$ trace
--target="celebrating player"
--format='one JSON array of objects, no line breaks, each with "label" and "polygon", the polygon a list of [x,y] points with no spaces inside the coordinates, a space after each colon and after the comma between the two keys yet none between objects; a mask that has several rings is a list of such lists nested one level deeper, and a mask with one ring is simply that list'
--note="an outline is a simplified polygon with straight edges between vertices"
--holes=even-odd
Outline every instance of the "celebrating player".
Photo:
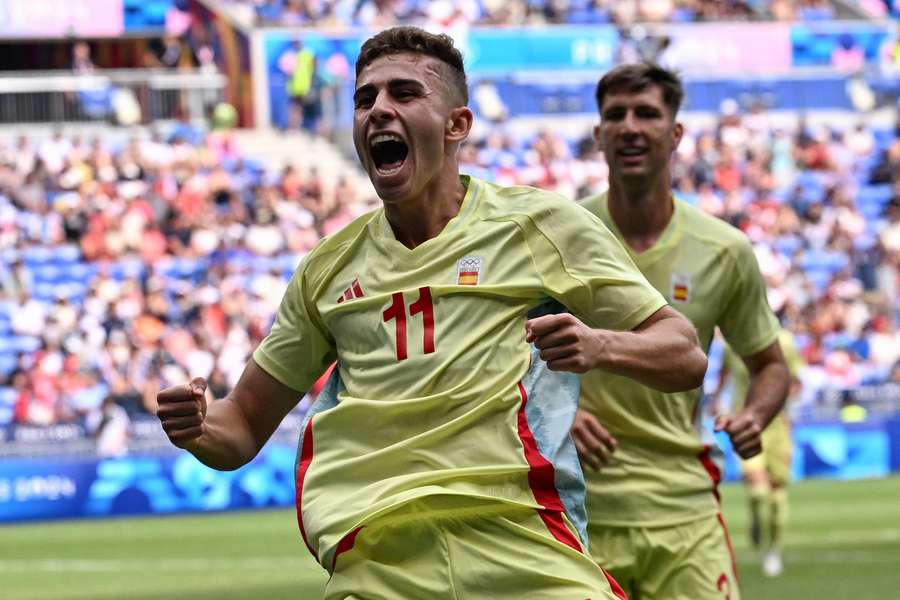
[{"label": "celebrating player", "polygon": [[[600,79],[596,97],[601,120],[593,132],[609,166],[609,192],[583,200],[583,205],[612,229],[651,284],[693,323],[706,351],[717,326],[749,367],[751,381],[744,410],[716,420],[716,428],[727,432],[742,458],[760,452],[760,433],[783,405],[789,376],[777,342],[778,324],[767,303],[764,284],[748,239],[734,228],[673,197],[668,163],[683,135],[683,127],[676,119],[684,91],[675,74],[649,63],[619,66]],[[736,567],[718,501],[719,471],[711,458],[711,448],[700,440],[700,388],[678,393],[664,393],[607,371],[594,369],[583,377],[579,410],[572,431],[586,470],[590,552],[635,597],[644,600],[736,600],[739,596]]]},{"label": "celebrating player", "polygon": [[[692,328],[640,274],[614,236],[580,207],[553,194],[526,188],[500,188],[459,174],[456,151],[473,126],[462,59],[449,38],[404,26],[380,32],[364,44],[357,63],[353,136],[357,153],[384,205],[315,246],[295,272],[270,332],[257,349],[233,392],[224,400],[204,406],[202,379],[159,393],[159,416],[171,441],[217,469],[236,469],[254,456],[302,394],[335,359],[338,366],[307,416],[297,461],[297,510],[301,533],[314,557],[330,572],[326,598],[624,598],[584,550],[583,483],[569,431],[577,404],[575,375],[551,372],[601,368],[666,390],[696,388],[705,373],[705,359]],[[553,299],[577,314],[548,314],[529,320],[526,315]]]},{"label": "celebrating player", "polygon": [[[787,484],[789,483],[792,454],[791,426],[786,410],[782,410],[762,433],[762,453],[741,462],[743,478],[749,492],[750,524],[750,541],[756,548],[762,548],[764,532],[768,535],[762,558],[763,573],[772,577],[782,574],[781,539],[788,514]],[[721,407],[720,399],[729,379],[733,382],[731,388],[731,404],[733,410],[742,407],[746,399],[749,382],[749,374],[745,365],[730,347],[726,346],[718,387],[712,396],[708,411],[713,414],[719,414]],[[789,368],[791,377],[790,398],[795,398],[801,391],[799,373],[805,361],[798,351],[793,335],[783,328],[779,334],[779,342]]]}]

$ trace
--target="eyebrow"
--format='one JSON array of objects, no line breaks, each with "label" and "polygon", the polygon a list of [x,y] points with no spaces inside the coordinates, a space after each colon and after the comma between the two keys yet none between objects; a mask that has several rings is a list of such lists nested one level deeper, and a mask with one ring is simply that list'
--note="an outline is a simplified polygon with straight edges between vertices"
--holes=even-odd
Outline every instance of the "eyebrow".
[{"label": "eyebrow", "polygon": [[[413,79],[395,78],[388,81],[387,86],[390,89],[394,89],[406,86],[411,86],[420,90],[425,88],[424,86],[419,80]],[[357,102],[359,96],[363,94],[368,93],[375,89],[375,85],[370,83],[362,86],[355,90],[353,97],[354,102]]]}]

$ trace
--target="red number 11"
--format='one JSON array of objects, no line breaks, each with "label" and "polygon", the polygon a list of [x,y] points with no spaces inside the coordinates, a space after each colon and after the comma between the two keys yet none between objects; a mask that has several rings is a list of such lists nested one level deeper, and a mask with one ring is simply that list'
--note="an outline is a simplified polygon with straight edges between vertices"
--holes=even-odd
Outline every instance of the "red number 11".
[{"label": "red number 11", "polygon": [[[384,322],[395,319],[396,348],[397,360],[401,361],[407,359],[407,322],[405,301],[402,292],[394,292],[392,296],[392,303],[383,313]],[[409,310],[411,316],[421,313],[423,320],[423,353],[428,354],[434,352],[434,316],[432,299],[429,287],[420,287],[419,292],[419,299],[410,305]]]}]

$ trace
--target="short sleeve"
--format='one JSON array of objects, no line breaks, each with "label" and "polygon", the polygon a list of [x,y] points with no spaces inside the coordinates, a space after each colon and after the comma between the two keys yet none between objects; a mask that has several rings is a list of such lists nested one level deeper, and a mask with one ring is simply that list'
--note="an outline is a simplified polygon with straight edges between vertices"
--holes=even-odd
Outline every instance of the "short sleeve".
[{"label": "short sleeve", "polygon": [[286,386],[305,393],[335,359],[335,344],[321,320],[313,301],[307,293],[308,285],[306,281],[308,266],[305,259],[293,276],[279,306],[272,329],[253,353],[253,358],[260,367]]},{"label": "short sleeve", "polygon": [[748,356],[763,350],[777,340],[780,326],[768,303],[765,285],[756,258],[748,241],[742,240],[732,247],[732,255],[737,263],[732,268],[733,278],[733,288],[730,293],[718,325],[724,337],[737,354],[741,356]]},{"label": "short sleeve", "polygon": [[592,327],[617,330],[632,330],[667,303],[665,299],[645,278],[614,234],[596,217],[573,202],[562,200],[533,213],[534,230],[525,232],[535,264],[548,294],[557,300]]}]

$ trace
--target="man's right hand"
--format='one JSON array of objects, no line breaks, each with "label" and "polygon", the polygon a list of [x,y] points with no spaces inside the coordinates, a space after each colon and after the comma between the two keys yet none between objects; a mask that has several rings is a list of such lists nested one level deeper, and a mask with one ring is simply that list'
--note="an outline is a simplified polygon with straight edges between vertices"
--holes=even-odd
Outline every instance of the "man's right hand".
[{"label": "man's right hand", "polygon": [[608,463],[612,454],[616,449],[618,444],[616,439],[602,426],[595,416],[580,407],[577,411],[572,429],[572,435],[580,458],[583,464],[594,470],[599,470]]},{"label": "man's right hand", "polygon": [[160,420],[163,428],[172,444],[181,448],[187,448],[195,440],[203,434],[207,407],[205,396],[207,384],[204,378],[196,377],[189,384],[170,387],[160,391],[157,395],[157,416]]}]

